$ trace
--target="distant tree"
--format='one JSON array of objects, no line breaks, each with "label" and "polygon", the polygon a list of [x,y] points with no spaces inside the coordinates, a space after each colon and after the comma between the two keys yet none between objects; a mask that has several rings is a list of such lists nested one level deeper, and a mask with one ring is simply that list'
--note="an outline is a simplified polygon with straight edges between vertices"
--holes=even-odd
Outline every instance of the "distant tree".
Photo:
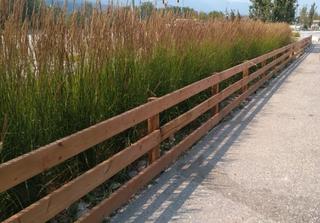
[{"label": "distant tree", "polygon": [[20,1],[12,0],[2,0],[1,5],[5,6],[6,10],[7,10],[7,14],[9,14],[13,12],[15,3],[16,4],[20,4],[18,5],[23,6],[23,14],[24,18],[26,17],[30,18],[33,13],[37,13],[39,11],[42,0],[24,0]]},{"label": "distant tree", "polygon": [[319,20],[320,19],[320,15],[316,12],[315,11],[314,18],[314,19]]},{"label": "distant tree", "polygon": [[[168,2],[170,1],[167,0],[162,0],[163,5],[166,7],[168,6]],[[177,1],[178,4],[179,2],[179,0],[175,0]]]},{"label": "distant tree", "polygon": [[314,2],[311,6],[310,11],[309,9],[308,20],[308,27],[311,27],[312,24],[316,13],[316,5]]},{"label": "distant tree", "polygon": [[241,15],[238,9],[237,12],[237,16],[236,16],[238,21],[242,20],[241,19]]},{"label": "distant tree", "polygon": [[210,19],[209,18],[209,17],[207,13],[203,12],[199,12],[198,15],[199,19],[204,20]]},{"label": "distant tree", "polygon": [[230,13],[229,17],[230,15],[230,19],[231,21],[235,21],[236,17],[236,15],[233,9],[232,11],[231,9]]},{"label": "distant tree", "polygon": [[131,4],[131,8],[134,9],[135,9],[135,0],[132,0]]},{"label": "distant tree", "polygon": [[150,2],[145,2],[141,4],[140,9],[140,15],[142,19],[148,18],[150,17],[152,13],[155,8],[153,4]]},{"label": "distant tree", "polygon": [[291,23],[295,21],[295,14],[297,7],[297,0],[274,0],[272,14],[272,21],[277,22],[284,22]]},{"label": "distant tree", "polygon": [[307,29],[309,24],[308,10],[307,6],[303,6],[300,11],[299,19],[299,23],[302,24],[303,28]]},{"label": "distant tree", "polygon": [[193,8],[187,7],[180,7],[181,10],[183,15],[187,15],[192,16],[196,14],[197,13]]},{"label": "distant tree", "polygon": [[38,13],[41,5],[41,0],[26,0],[25,7],[25,9],[26,15],[30,18],[33,13]]},{"label": "distant tree", "polygon": [[188,7],[182,7],[174,6],[170,6],[172,7],[167,7],[163,10],[166,12],[169,12],[177,16],[184,17],[195,17],[199,14],[193,9]]},{"label": "distant tree", "polygon": [[212,11],[208,13],[208,17],[211,19],[219,19],[224,18],[224,13],[219,11]]},{"label": "distant tree", "polygon": [[250,0],[252,4],[251,5],[249,10],[249,14],[250,18],[254,19],[258,19],[263,21],[284,22],[291,23],[295,21],[295,13],[298,5],[297,4],[297,0]]},{"label": "distant tree", "polygon": [[94,8],[93,4],[90,2],[84,2],[83,8],[85,17],[90,17],[92,15]]},{"label": "distant tree", "polygon": [[225,19],[228,20],[229,20],[230,16],[228,9],[226,9],[224,15],[225,15]]},{"label": "distant tree", "polygon": [[[4,22],[8,17],[14,13],[16,13],[17,17],[15,17],[21,19],[22,22],[26,19],[30,19],[33,14],[35,14],[39,13],[40,9],[40,7],[44,4],[41,4],[43,0],[24,0],[20,1],[14,0],[0,0],[0,28],[2,28],[4,24]],[[19,4],[19,7],[15,7],[16,4]]]},{"label": "distant tree", "polygon": [[270,21],[272,17],[272,14],[273,4],[271,0],[249,0],[251,1],[251,5],[249,9],[249,17],[255,20],[268,21]]}]

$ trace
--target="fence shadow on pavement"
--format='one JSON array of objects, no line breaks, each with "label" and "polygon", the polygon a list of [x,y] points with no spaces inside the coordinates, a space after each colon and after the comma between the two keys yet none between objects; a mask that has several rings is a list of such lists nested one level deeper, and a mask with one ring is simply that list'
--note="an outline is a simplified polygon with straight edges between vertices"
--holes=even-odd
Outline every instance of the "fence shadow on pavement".
[{"label": "fence shadow on pavement", "polygon": [[[201,140],[197,143],[196,147],[192,149],[185,155],[173,166],[163,174],[151,185],[133,200],[131,204],[121,210],[116,216],[111,219],[112,222],[133,222],[138,223],[148,221],[161,223],[170,221],[174,217],[185,202],[213,170],[218,162],[233,162],[223,157],[235,142],[236,143],[243,131],[254,118],[262,109],[301,62],[311,53],[319,53],[320,48],[312,46],[303,55],[292,63],[286,68],[275,78],[270,81],[252,97],[243,109],[236,111],[218,126],[212,130]],[[196,210],[187,210],[191,212]]]}]

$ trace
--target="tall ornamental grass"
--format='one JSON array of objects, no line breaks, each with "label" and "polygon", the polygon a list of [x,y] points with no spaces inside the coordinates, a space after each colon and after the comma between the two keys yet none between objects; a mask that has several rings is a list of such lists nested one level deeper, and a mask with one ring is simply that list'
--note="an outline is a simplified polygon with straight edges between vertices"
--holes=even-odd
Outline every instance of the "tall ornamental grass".
[{"label": "tall ornamental grass", "polygon": [[[14,5],[8,5],[8,0],[0,0],[0,163],[4,162],[33,150],[146,102],[149,96],[161,96],[215,73],[285,45],[291,41],[291,32],[287,24],[269,24],[251,21],[199,20],[187,17],[182,19],[164,11],[153,11],[150,16],[141,18],[138,12],[127,8],[83,9],[70,13],[55,7],[39,7],[31,16],[27,16],[23,0],[16,0]],[[63,183],[114,154],[137,137],[144,134],[144,125],[131,131],[127,132],[110,141],[36,177],[0,195],[0,221],[33,202]],[[165,115],[162,119],[171,119]]]}]

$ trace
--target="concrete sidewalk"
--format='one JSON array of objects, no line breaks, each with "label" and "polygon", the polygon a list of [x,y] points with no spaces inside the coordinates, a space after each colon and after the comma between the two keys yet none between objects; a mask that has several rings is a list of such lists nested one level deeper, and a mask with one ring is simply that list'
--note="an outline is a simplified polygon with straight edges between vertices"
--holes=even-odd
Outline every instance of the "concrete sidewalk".
[{"label": "concrete sidewalk", "polygon": [[233,113],[232,117],[214,129],[176,163],[115,216],[110,220],[115,223],[126,222],[224,222],[230,223],[235,222],[320,222],[320,49],[319,44],[290,66],[279,76],[270,82],[268,86],[258,92],[242,110]]}]

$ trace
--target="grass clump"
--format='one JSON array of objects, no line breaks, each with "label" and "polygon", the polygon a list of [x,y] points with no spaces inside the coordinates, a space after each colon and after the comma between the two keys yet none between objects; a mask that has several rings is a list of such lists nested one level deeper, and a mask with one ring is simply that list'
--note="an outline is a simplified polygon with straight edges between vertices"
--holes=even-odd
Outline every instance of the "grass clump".
[{"label": "grass clump", "polygon": [[299,32],[293,32],[293,37],[296,38],[300,38],[300,36],[301,36]]},{"label": "grass clump", "polygon": [[[0,136],[0,161],[4,162],[125,111],[146,102],[149,96],[161,96],[208,76],[214,72],[220,71],[285,45],[291,41],[291,32],[287,24],[269,24],[253,21],[237,21],[213,20],[203,21],[186,17],[182,19],[169,12],[153,11],[148,18],[141,18],[138,13],[127,8],[111,7],[104,9],[99,8],[81,9],[71,13],[56,7],[41,6],[31,16],[25,16],[23,8],[26,1],[17,0],[13,6],[8,7],[5,0],[0,0],[0,95]],[[60,185],[107,158],[145,133],[144,124],[95,148],[0,195],[0,221],[38,199]],[[163,120],[169,120],[172,115],[165,113]],[[178,114],[185,109],[175,109],[174,113]]]}]

